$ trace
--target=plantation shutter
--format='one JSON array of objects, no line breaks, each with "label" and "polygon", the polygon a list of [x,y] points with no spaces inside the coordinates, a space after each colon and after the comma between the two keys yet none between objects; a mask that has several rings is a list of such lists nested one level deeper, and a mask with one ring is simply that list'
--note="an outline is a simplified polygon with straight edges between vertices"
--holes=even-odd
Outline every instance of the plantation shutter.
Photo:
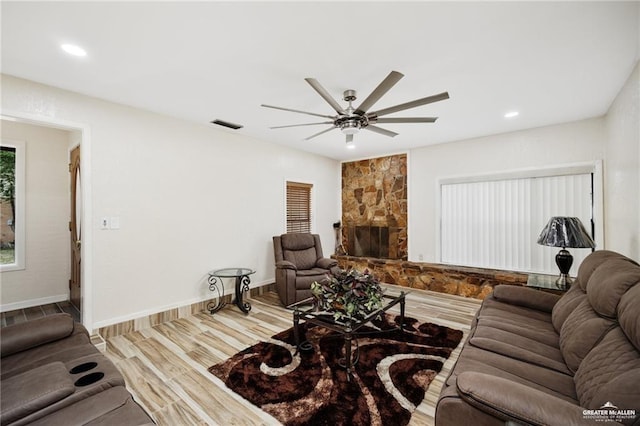
[{"label": "plantation shutter", "polygon": [[288,181],[286,187],[286,203],[287,225],[287,233],[311,233],[311,221],[312,217],[311,210],[311,192],[313,185],[304,183],[292,182]]}]

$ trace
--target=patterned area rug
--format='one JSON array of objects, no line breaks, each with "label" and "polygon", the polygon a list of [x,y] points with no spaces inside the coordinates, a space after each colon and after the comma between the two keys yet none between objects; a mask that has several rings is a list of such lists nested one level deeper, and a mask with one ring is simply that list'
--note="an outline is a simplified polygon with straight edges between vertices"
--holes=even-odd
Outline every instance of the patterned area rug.
[{"label": "patterned area rug", "polygon": [[308,340],[314,349],[296,354],[295,341],[292,328],[275,335],[268,341],[256,344],[238,353],[222,363],[210,367],[209,371],[222,380],[233,391],[287,425],[404,425],[408,423],[414,410],[422,401],[428,387],[446,360],[459,343],[463,335],[461,331],[430,323],[421,323],[405,316],[405,331],[400,331],[397,326],[398,317],[388,315],[358,330],[358,336],[351,342],[354,353],[357,347],[358,360],[349,381],[345,370],[340,365],[343,360],[343,337],[323,327],[301,324],[301,341]]}]

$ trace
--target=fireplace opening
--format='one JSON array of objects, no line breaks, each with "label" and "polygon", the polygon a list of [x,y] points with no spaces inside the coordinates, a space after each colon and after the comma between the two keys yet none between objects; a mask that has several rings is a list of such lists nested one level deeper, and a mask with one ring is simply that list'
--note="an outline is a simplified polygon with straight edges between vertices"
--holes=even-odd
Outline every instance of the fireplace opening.
[{"label": "fireplace opening", "polygon": [[389,227],[375,226],[356,226],[351,228],[352,235],[349,236],[350,248],[349,253],[355,256],[362,257],[384,258],[389,259]]}]

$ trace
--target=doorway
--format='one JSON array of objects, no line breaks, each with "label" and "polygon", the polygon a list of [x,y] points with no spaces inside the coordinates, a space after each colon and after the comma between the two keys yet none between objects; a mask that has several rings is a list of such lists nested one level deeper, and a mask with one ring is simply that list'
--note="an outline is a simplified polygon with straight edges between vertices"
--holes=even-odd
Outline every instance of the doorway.
[{"label": "doorway", "polygon": [[[82,324],[91,332],[93,328],[93,317],[92,304],[93,296],[92,277],[93,257],[91,252],[93,232],[90,225],[92,214],[91,170],[90,169],[92,148],[90,126],[84,123],[69,121],[63,119],[37,115],[16,111],[3,111],[2,119],[69,131],[72,135],[70,147],[81,147],[82,156],[78,156],[77,175],[79,179],[75,186],[77,195],[76,201],[77,207],[68,212],[67,220],[71,223],[71,216],[73,211],[80,226],[76,231],[80,236],[73,241],[81,241],[81,245],[77,243],[78,263],[75,269],[75,274],[79,278],[78,285],[81,290],[78,296],[77,304],[80,309]],[[67,245],[71,239],[71,226],[65,239]],[[66,159],[67,163],[71,160],[71,149]],[[67,305],[70,310],[75,310],[68,301]],[[71,286],[68,287],[70,300],[71,296]],[[70,279],[71,273],[68,273],[66,279]]]},{"label": "doorway", "polygon": [[80,146],[76,146],[70,153],[69,174],[70,172],[70,220],[69,224],[70,236],[70,277],[69,281],[70,301],[73,306],[80,312],[82,312],[82,285],[81,268],[82,216],[82,192],[80,168]]}]

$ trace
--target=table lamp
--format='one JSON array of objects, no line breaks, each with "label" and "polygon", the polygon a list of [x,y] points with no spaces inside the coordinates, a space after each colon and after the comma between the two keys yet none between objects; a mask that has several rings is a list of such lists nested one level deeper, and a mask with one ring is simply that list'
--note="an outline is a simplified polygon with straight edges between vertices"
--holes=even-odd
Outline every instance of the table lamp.
[{"label": "table lamp", "polygon": [[568,274],[573,262],[573,257],[565,248],[594,248],[595,244],[593,240],[589,235],[580,220],[575,217],[552,217],[542,231],[537,241],[538,244],[548,246],[562,248],[555,257],[556,263],[560,271],[559,277],[555,284],[562,288],[566,288],[571,285],[572,281]]}]

